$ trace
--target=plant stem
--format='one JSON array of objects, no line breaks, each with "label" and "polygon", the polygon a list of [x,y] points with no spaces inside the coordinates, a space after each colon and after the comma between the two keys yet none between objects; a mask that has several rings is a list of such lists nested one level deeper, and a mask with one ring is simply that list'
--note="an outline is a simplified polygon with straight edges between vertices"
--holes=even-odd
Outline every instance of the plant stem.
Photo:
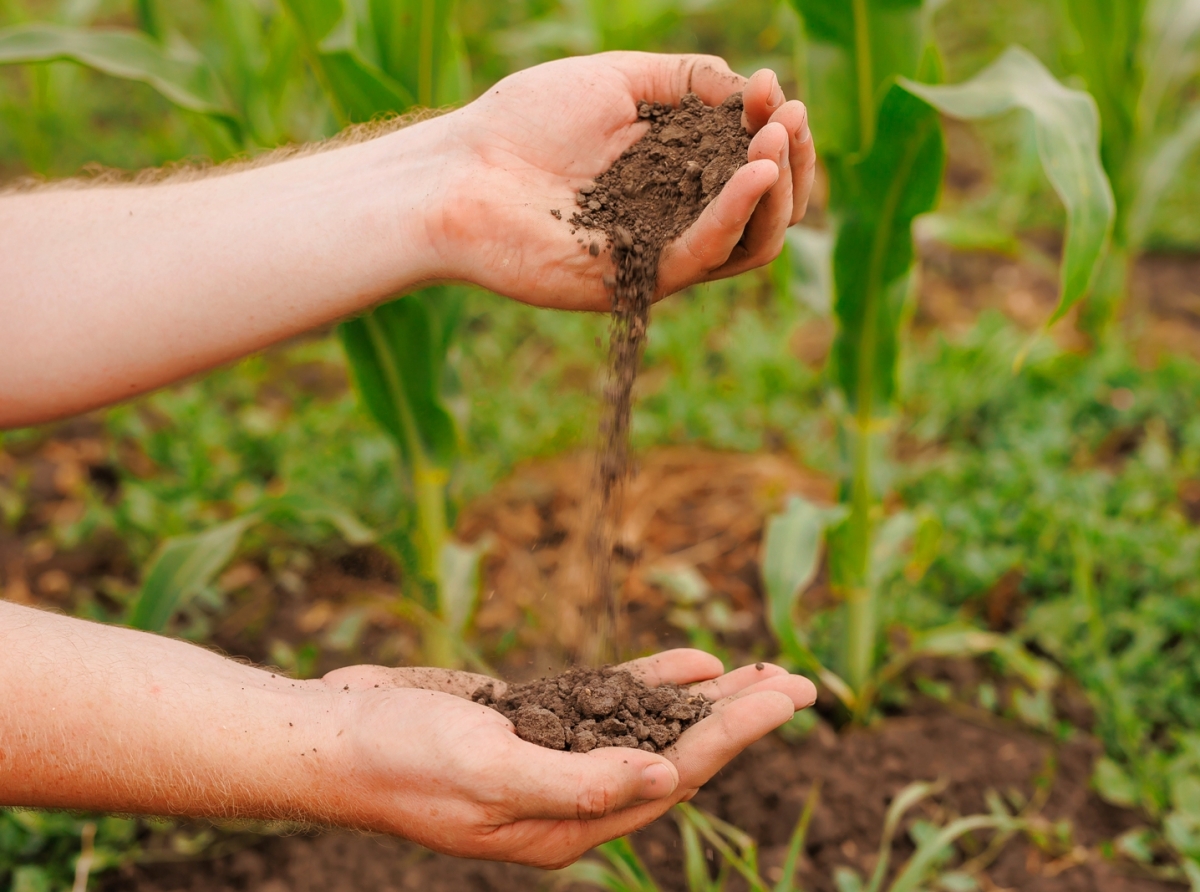
[{"label": "plant stem", "polygon": [[[379,358],[391,400],[396,409],[404,442],[408,451],[411,480],[417,512],[417,534],[415,538],[419,574],[434,587],[433,613],[441,619],[446,619],[442,593],[441,555],[447,536],[447,526],[445,510],[445,491],[449,474],[430,460],[420,436],[416,421],[406,392],[386,341],[386,335],[374,313],[363,317],[369,337]],[[457,656],[446,628],[428,631],[426,638],[426,656],[436,665],[457,665]]]}]

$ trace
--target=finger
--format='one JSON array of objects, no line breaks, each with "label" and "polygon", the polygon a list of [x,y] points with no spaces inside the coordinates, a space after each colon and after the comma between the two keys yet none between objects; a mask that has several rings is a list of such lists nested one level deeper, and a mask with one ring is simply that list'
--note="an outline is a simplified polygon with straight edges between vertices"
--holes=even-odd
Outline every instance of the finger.
[{"label": "finger", "polygon": [[773,115],[785,104],[784,94],[775,73],[769,69],[760,69],[750,77],[743,90],[743,125],[751,134],[755,134],[771,120]]},{"label": "finger", "polygon": [[788,680],[776,678],[762,682],[764,689],[743,692],[716,705],[712,714],[687,730],[666,754],[678,767],[681,787],[684,791],[700,787],[746,747],[793,717],[800,690],[778,690],[771,687],[799,687],[792,685],[779,685]]},{"label": "finger", "polygon": [[747,79],[731,70],[724,60],[716,56],[697,54],[674,55],[634,52],[613,52],[599,56],[618,68],[629,80],[634,99],[674,105],[687,93],[694,92],[708,105],[717,106],[732,94],[744,89]]},{"label": "finger", "polygon": [[476,691],[490,683],[496,695],[502,695],[506,689],[505,683],[481,674],[427,667],[411,667],[393,668],[371,665],[358,665],[335,670],[322,677],[324,682],[335,689],[352,690],[414,688],[441,691],[469,699]]},{"label": "finger", "polygon": [[766,195],[761,199],[745,229],[742,238],[731,254],[726,264],[714,272],[710,278],[726,277],[768,263],[776,257],[782,249],[792,213],[793,193],[789,160],[789,136],[783,125],[771,121],[754,137],[748,151],[749,161],[772,160],[778,165],[779,178]]},{"label": "finger", "polygon": [[796,223],[804,216],[812,189],[816,167],[816,153],[808,123],[807,109],[801,102],[794,100],[787,102],[771,116],[771,122],[782,124],[789,134],[789,158],[793,191],[790,224]]},{"label": "finger", "polygon": [[665,683],[686,684],[715,678],[723,673],[724,667],[720,660],[714,656],[703,651],[689,648],[677,648],[622,664],[621,668],[625,668],[651,688]]},{"label": "finger", "polygon": [[513,819],[597,820],[636,803],[670,798],[679,783],[679,771],[671,761],[663,756],[636,749],[617,747],[598,749],[585,754],[558,752],[527,743],[513,737],[513,756],[506,760],[509,769],[503,801]]},{"label": "finger", "polygon": [[753,665],[745,666],[715,678],[691,686],[688,692],[694,695],[701,694],[714,701],[718,701],[734,695],[759,682],[772,678],[789,675],[781,666],[765,663],[758,663]]},{"label": "finger", "polygon": [[751,162],[739,168],[714,200],[709,203],[700,216],[679,238],[664,248],[660,262],[659,279],[659,297],[668,294],[708,277],[727,262],[760,200],[766,195],[779,179],[779,168],[776,162],[764,159]]}]

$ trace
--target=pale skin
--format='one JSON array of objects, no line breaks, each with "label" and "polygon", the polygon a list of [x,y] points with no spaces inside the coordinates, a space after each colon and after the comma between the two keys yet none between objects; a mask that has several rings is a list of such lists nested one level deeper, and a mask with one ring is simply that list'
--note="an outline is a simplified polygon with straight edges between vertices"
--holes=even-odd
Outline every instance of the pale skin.
[{"label": "pale skin", "polygon": [[[606,253],[593,258],[549,211],[571,209],[577,188],[606,169],[646,129],[635,113],[638,99],[675,103],[690,88],[712,105],[741,89],[752,141],[747,161],[693,226],[663,252],[658,296],[767,263],[779,253],[787,226],[800,220],[807,204],[815,161],[803,104],[785,99],[773,72],[760,71],[747,81],[714,57],[615,53],[551,63],[510,76],[463,109],[376,139],[227,175],[148,186],[43,189],[0,196],[0,428],[35,424],[95,408],[184,378],[426,283],[459,279],[546,308],[605,310]],[[467,699],[483,678],[434,670],[355,666],[302,682],[228,660],[187,643],[0,603],[0,804],[123,812],[310,821],[395,834],[452,854],[558,867],[595,845],[643,826],[694,792],[738,752],[816,700],[813,684],[767,663],[724,673],[719,660],[696,650],[673,650],[629,664],[648,684],[684,683],[716,700],[715,710],[663,756],[620,747],[576,755],[542,749],[517,738],[508,719]]]}]

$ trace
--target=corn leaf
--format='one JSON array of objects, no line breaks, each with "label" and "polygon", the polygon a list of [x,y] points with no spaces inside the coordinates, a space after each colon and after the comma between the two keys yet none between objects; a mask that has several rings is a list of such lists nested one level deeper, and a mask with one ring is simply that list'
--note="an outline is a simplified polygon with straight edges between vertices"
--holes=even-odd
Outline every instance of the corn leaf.
[{"label": "corn leaf", "polygon": [[441,0],[369,0],[376,48],[382,69],[404,87],[420,106],[433,107],[459,101],[469,94],[469,77],[466,54],[456,24],[456,3]]},{"label": "corn leaf", "polygon": [[1020,821],[1004,816],[976,815],[955,820],[922,843],[890,886],[889,892],[916,892],[943,855],[944,849],[962,836],[973,831],[986,829],[1009,830],[1019,825]]},{"label": "corn leaf", "polygon": [[370,56],[374,54],[375,44],[369,20],[357,17],[353,6],[343,0],[282,0],[296,24],[311,64],[337,109],[343,123],[368,120],[380,114],[405,111],[415,103],[415,96],[395,79],[388,76]]},{"label": "corn leaf", "polygon": [[425,461],[447,469],[457,452],[457,430],[441,395],[446,355],[463,300],[457,289],[436,287],[383,304],[366,316],[343,323],[339,329],[359,394],[370,413],[393,438],[410,469]]},{"label": "corn leaf", "polygon": [[442,546],[440,576],[441,588],[440,592],[442,616],[449,627],[454,633],[461,636],[466,630],[474,613],[478,598],[480,585],[480,564],[489,547],[489,542],[485,541],[472,545],[467,545],[448,539]]},{"label": "corn leaf", "polygon": [[764,536],[761,570],[768,603],[768,621],[785,654],[801,664],[808,663],[807,648],[801,644],[795,630],[794,610],[796,600],[812,581],[818,571],[825,530],[843,514],[844,510],[823,508],[799,496],[789,499],[785,512],[768,519]]},{"label": "corn leaf", "polygon": [[867,419],[885,414],[895,395],[900,317],[913,257],[912,220],[933,208],[939,193],[945,153],[939,119],[932,107],[896,85],[886,94],[879,113],[876,139],[867,157],[844,169],[840,185],[841,223],[834,251],[835,305],[838,330],[832,353],[833,375],[852,412]]},{"label": "corn leaf", "polygon": [[925,40],[921,0],[868,0],[860,5],[849,0],[792,0],[792,5],[803,19],[808,43],[807,49],[809,93],[804,97],[809,106],[814,134],[823,155],[827,158],[865,152],[873,142],[877,107],[896,74],[916,76]]},{"label": "corn leaf", "polygon": [[902,80],[902,86],[948,116],[968,120],[994,117],[1019,108],[1031,114],[1041,162],[1049,180],[1066,208],[1067,224],[1063,253],[1059,304],[1047,325],[1060,318],[1085,295],[1104,254],[1115,216],[1114,197],[1100,157],[1100,126],[1095,102],[1087,93],[1062,86],[1031,53],[1019,47],[1011,47],[995,62],[966,83],[948,86],[935,86]]},{"label": "corn leaf", "polygon": [[223,119],[236,127],[237,117],[214,73],[203,60],[182,57],[167,52],[162,46],[144,34],[121,29],[87,29],[44,24],[25,24],[0,30],[0,65],[71,61],[116,77],[148,84],[180,108]]},{"label": "corn leaf", "polygon": [[1159,144],[1145,165],[1127,224],[1130,244],[1135,247],[1143,243],[1153,222],[1153,217],[1162,198],[1185,164],[1200,146],[1200,106],[1193,106],[1177,130]]},{"label": "corn leaf", "polygon": [[162,631],[176,611],[189,599],[212,581],[233,556],[244,532],[261,517],[258,513],[250,513],[198,533],[170,538],[161,545],[148,565],[140,592],[130,611],[127,622],[132,627],[148,631]]}]

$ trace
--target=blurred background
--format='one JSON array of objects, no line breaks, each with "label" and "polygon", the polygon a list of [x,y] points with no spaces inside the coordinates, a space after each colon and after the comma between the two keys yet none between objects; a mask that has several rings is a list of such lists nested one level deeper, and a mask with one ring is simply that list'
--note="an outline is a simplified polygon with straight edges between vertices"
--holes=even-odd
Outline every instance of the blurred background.
[{"label": "blurred background", "polygon": [[[1192,0],[873,0],[863,5],[833,0],[460,0],[456,3],[371,0],[0,0],[0,184],[235,158],[324,137],[381,114],[464,103],[510,72],[554,58],[613,49],[717,53],[742,74],[773,67],[788,94],[808,101],[822,165],[810,213],[772,267],[682,293],[656,307],[633,422],[641,472],[631,488],[621,542],[631,652],[692,642],[727,660],[778,659],[825,681],[820,710],[788,727],[786,746],[920,712],[919,703],[974,710],[1051,747],[1091,740],[1079,796],[1122,817],[1081,842],[1048,837],[1024,843],[1049,865],[1077,853],[1037,888],[1160,888],[1103,884],[1092,861],[1162,885],[1200,882],[1200,202],[1200,4]],[[521,678],[567,662],[589,633],[577,618],[588,580],[580,530],[606,358],[606,319],[534,309],[459,286],[405,298],[338,330],[319,331],[146,398],[57,424],[0,433],[0,598],[170,633],[307,678],[353,662],[446,663]],[[279,830],[0,811],[0,888],[175,888],[152,865],[261,849]],[[880,170],[868,159],[933,115],[923,203],[906,219],[880,222],[877,200],[854,191]],[[854,262],[847,220],[891,227],[898,272],[875,293],[853,291],[839,264]],[[862,306],[876,298],[886,310],[878,338],[887,377],[864,407],[852,384]],[[386,393],[381,369],[414,356],[433,371],[431,392]],[[983,92],[901,99],[896,76],[931,84],[984,83]],[[1092,155],[1070,170],[1105,186],[1080,196],[1054,178],[1071,144]],[[272,873],[260,864],[190,888],[257,888]],[[875,74],[856,99],[838,76],[871,52]],[[404,444],[395,402],[420,406],[416,453]],[[850,872],[872,869],[829,829],[829,855]],[[810,845],[811,889],[834,888],[830,864]],[[872,18],[874,50],[845,29],[853,8]],[[364,347],[373,324],[397,332],[387,352]],[[534,880],[487,876],[477,888],[522,888]],[[1093,870],[1084,886],[1053,885],[1066,870]],[[783,808],[790,831],[812,779]]]}]

